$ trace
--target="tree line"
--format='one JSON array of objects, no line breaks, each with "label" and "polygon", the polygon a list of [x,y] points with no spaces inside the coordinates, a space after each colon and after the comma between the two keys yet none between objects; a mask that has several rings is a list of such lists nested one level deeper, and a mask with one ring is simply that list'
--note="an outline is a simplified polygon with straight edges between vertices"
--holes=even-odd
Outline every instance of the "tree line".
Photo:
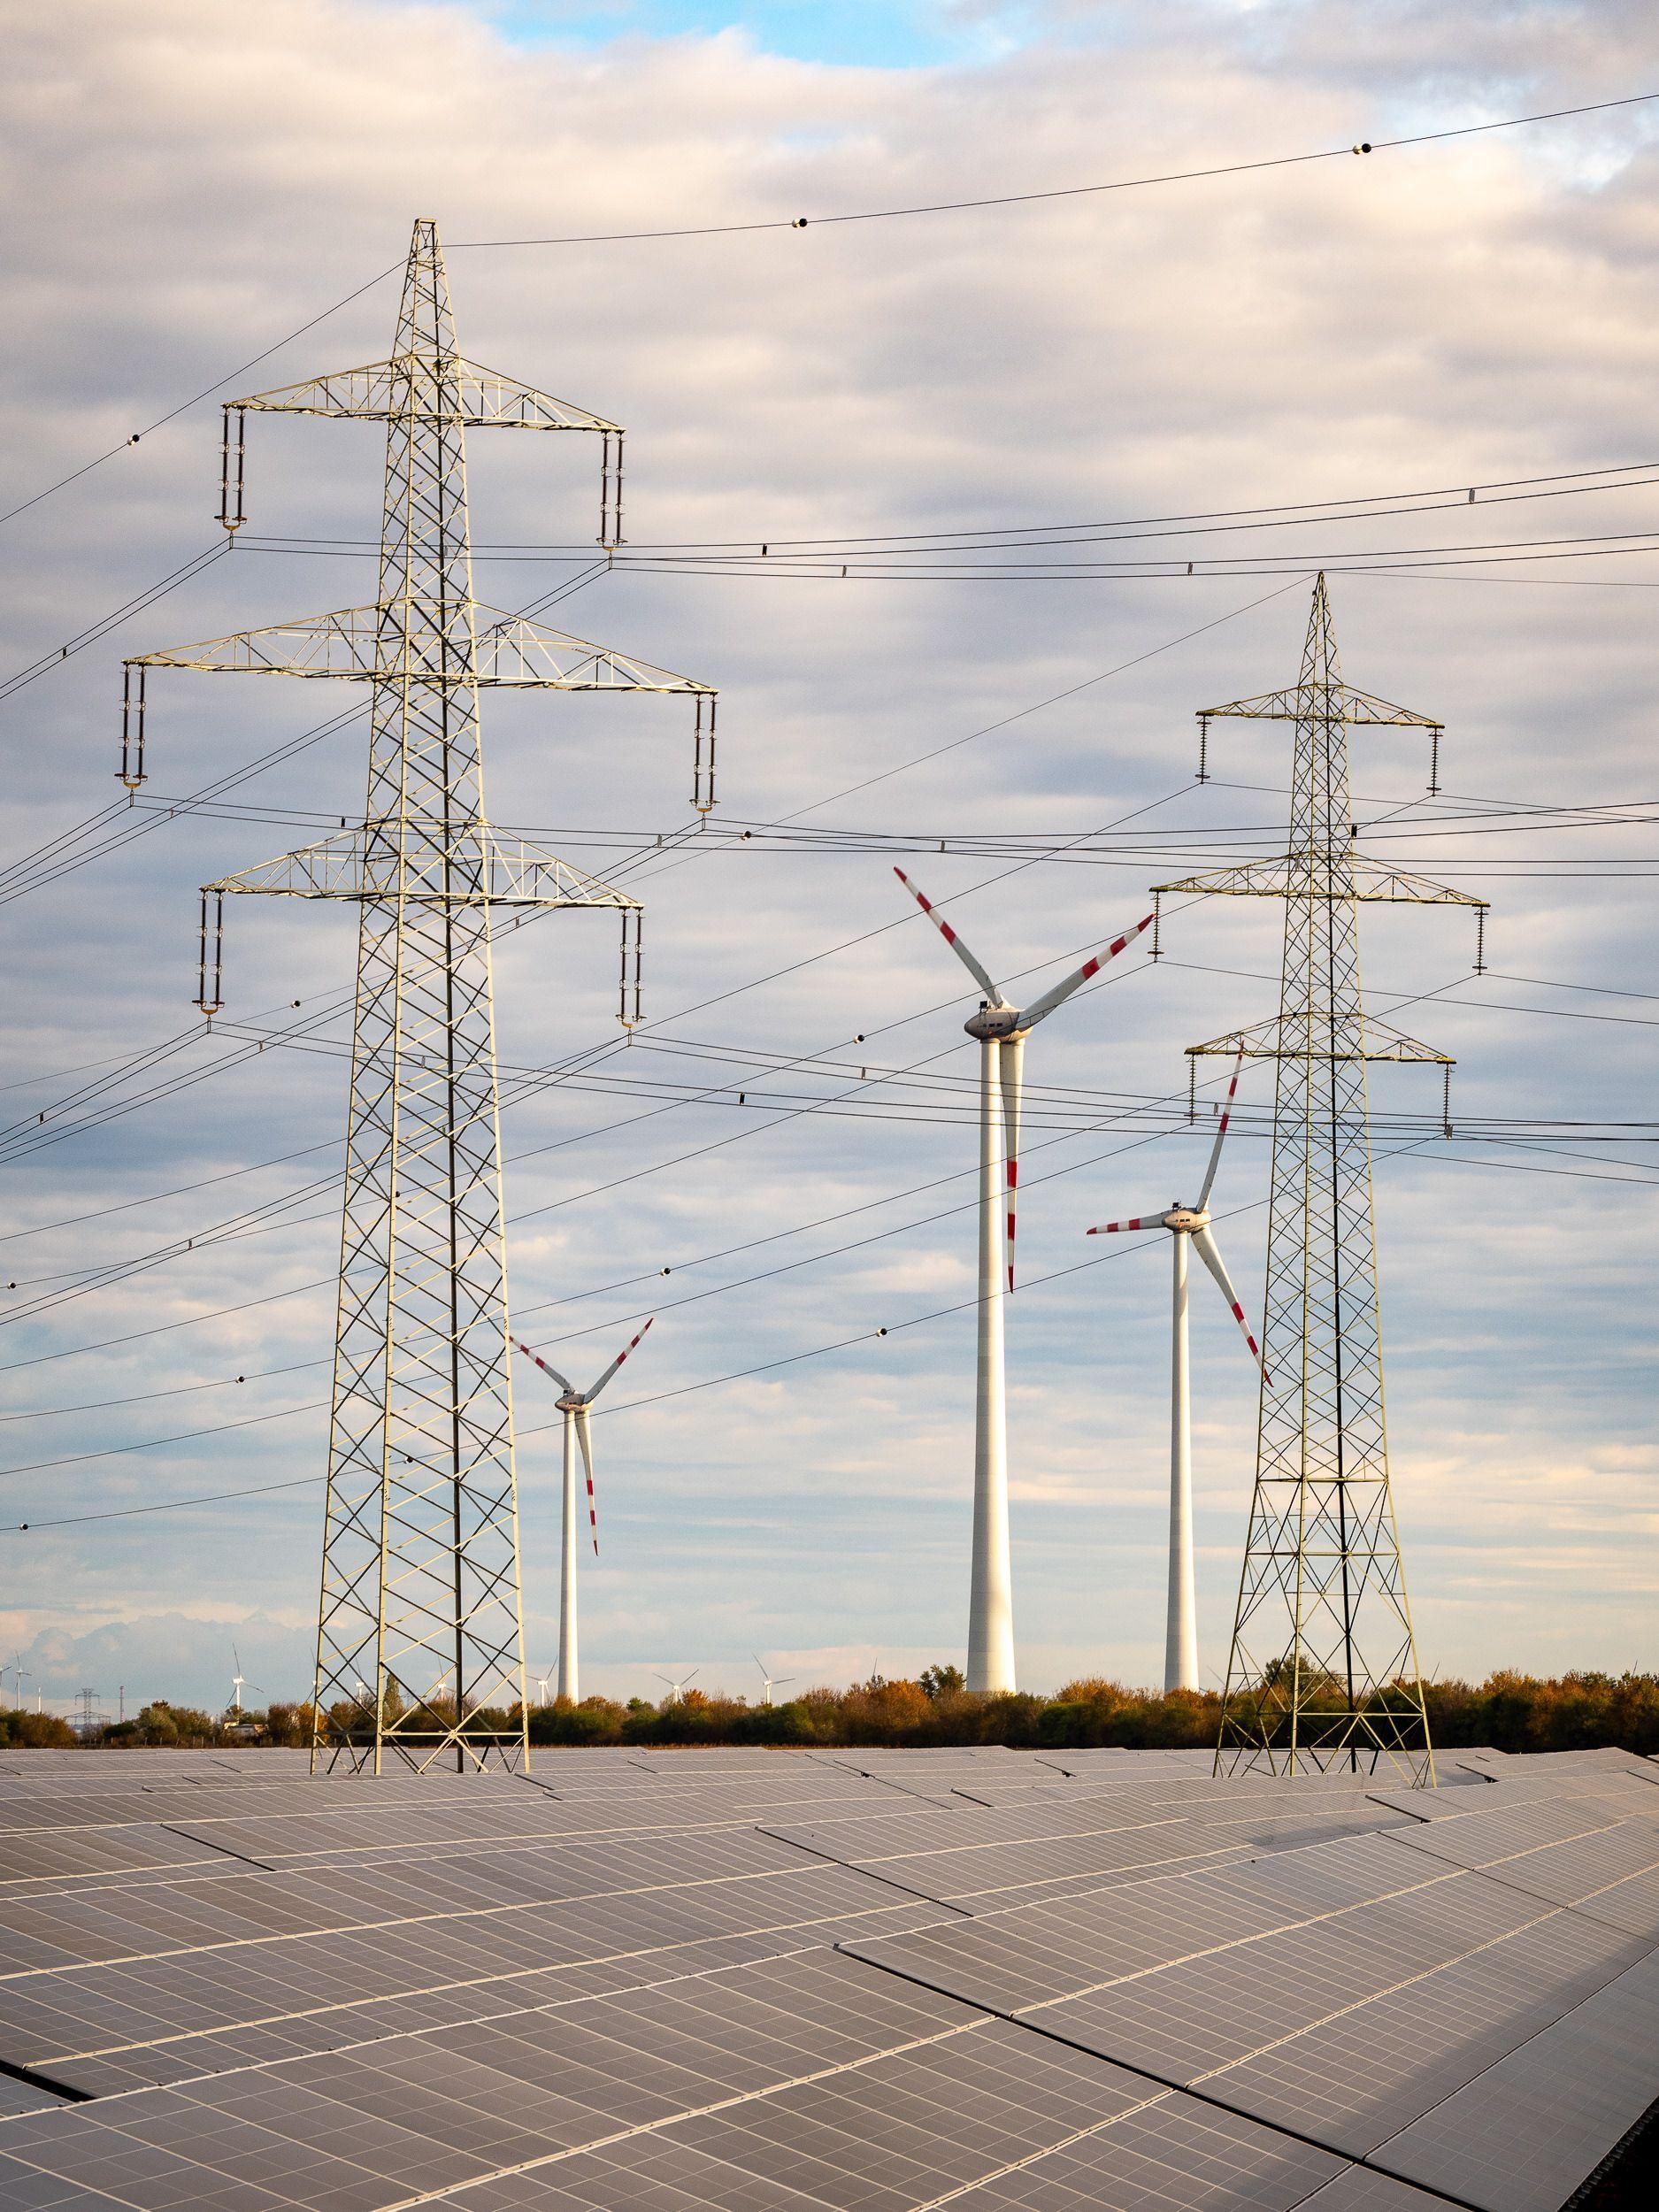
[{"label": "tree line", "polygon": [[[1071,1682],[1053,1694],[970,1694],[956,1667],[937,1664],[913,1678],[872,1678],[841,1690],[824,1686],[771,1706],[691,1689],[659,1702],[595,1697],[530,1708],[532,1743],[551,1746],[758,1746],[838,1747],[1000,1745],[1022,1749],[1206,1747],[1217,1738],[1223,1701],[1217,1692],[1155,1692],[1092,1676]],[[1659,1673],[1576,1671],[1548,1678],[1502,1669],[1479,1684],[1448,1678],[1425,1686],[1432,1740],[1443,1751],[1485,1744],[1516,1754],[1614,1747],[1641,1755],[1659,1754]],[[55,1744],[205,1747],[310,1744],[313,1715],[309,1703],[276,1703],[239,1719],[156,1700],[127,1721],[95,1729],[83,1738],[52,1716],[0,1713],[0,1748]],[[468,1732],[518,1732],[517,1707],[468,1714]],[[329,1715],[339,1732],[362,1733],[365,1710],[342,1705]],[[439,1699],[429,1709],[429,1718],[451,1724],[454,1707]]]}]

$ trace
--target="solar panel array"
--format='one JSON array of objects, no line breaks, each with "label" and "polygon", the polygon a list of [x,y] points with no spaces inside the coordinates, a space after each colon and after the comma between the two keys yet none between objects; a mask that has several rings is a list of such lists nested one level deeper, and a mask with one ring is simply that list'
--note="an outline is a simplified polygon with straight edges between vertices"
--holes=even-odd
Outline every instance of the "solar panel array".
[{"label": "solar panel array", "polygon": [[134,2212],[396,2212],[431,2204],[462,2212],[1555,2212],[1659,2097],[1659,1765],[1613,1753],[1527,1759],[1455,1754],[1434,1793],[1401,1792],[1368,1775],[1212,1780],[1206,1754],[548,1750],[531,1776],[309,1777],[298,1754],[35,1753],[0,1760],[0,2208],[126,2208]]}]

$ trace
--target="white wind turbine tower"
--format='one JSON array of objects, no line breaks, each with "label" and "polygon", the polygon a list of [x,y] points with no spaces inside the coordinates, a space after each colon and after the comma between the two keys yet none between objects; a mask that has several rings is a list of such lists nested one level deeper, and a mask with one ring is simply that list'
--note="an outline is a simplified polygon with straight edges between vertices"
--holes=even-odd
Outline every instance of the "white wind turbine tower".
[{"label": "white wind turbine tower", "polygon": [[675,1678],[659,1673],[657,1678],[669,1686],[671,1694],[664,1703],[672,1703],[679,1701],[683,1698],[686,1688],[700,1670],[695,1668],[683,1678]]},{"label": "white wind turbine tower", "polygon": [[964,1027],[980,1044],[978,1329],[974,1507],[967,1684],[972,1692],[1012,1691],[1016,1685],[1008,1520],[1003,1286],[1012,1288],[1024,1048],[1030,1032],[1150,926],[1150,914],[1023,1010],[1010,1003],[952,927],[902,870],[895,872],[987,995]]},{"label": "white wind turbine tower", "polygon": [[242,1694],[246,1679],[240,1669],[240,1659],[236,1647],[233,1645],[234,1667],[232,1709],[238,1721],[242,1717]]},{"label": "white wind turbine tower", "polygon": [[763,1706],[769,1709],[773,1705],[773,1689],[778,1686],[785,1686],[792,1683],[796,1678],[772,1678],[768,1672],[765,1665],[757,1654],[751,1654],[761,1673],[763,1681]]},{"label": "white wind turbine tower", "polygon": [[652,1316],[586,1393],[578,1392],[565,1377],[518,1340],[510,1340],[562,1388],[557,1408],[564,1413],[561,1607],[557,1697],[580,1702],[576,1563],[577,1559],[575,1455],[580,1447],[586,1479],[594,1553],[598,1555],[589,1408],[652,1326]]},{"label": "white wind turbine tower", "polygon": [[1087,1234],[1112,1233],[1163,1227],[1171,1233],[1173,1266],[1170,1533],[1164,1690],[1199,1687],[1191,1498],[1191,1435],[1188,1333],[1187,1248],[1189,1241],[1218,1286],[1258,1367],[1262,1357],[1214,1239],[1208,1203],[1216,1179],[1242,1063],[1242,1053],[1236,1063],[1196,1204],[1102,1224],[1087,1231]]}]

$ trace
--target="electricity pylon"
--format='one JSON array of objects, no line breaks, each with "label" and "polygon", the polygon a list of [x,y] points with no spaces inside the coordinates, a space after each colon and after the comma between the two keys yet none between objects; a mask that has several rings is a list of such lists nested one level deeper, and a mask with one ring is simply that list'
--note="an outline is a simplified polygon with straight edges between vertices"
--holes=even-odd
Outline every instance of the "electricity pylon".
[{"label": "electricity pylon", "polygon": [[[200,1003],[209,1016],[219,1007],[222,900],[237,893],[347,900],[359,908],[358,962],[311,1761],[380,1770],[388,1755],[414,1766],[529,1763],[489,938],[495,909],[610,908],[623,918],[622,1019],[638,1017],[640,903],[531,845],[497,836],[485,816],[478,713],[480,687],[648,691],[693,695],[698,732],[695,804],[711,804],[713,687],[475,603],[472,595],[464,433],[480,426],[597,432],[604,442],[601,543],[618,541],[621,434],[617,426],[458,357],[435,225],[415,225],[391,358],[227,403],[221,521],[233,532],[242,522],[242,415],[255,411],[384,421],[387,451],[379,594],[374,603],[136,657],[127,667],[123,779],[143,780],[143,671],[159,665],[366,680],[373,687],[367,805],[362,826],[204,888]],[[468,1717],[506,1705],[518,1717],[486,1733]]]},{"label": "electricity pylon", "polygon": [[1158,887],[1158,892],[1271,897],[1286,902],[1280,1010],[1277,1019],[1188,1048],[1192,1056],[1240,1054],[1277,1064],[1267,1271],[1255,1486],[1216,1757],[1217,1771],[1396,1768],[1415,1785],[1433,1781],[1432,1755],[1388,1472],[1365,1069],[1370,1061],[1450,1065],[1448,1056],[1363,1015],[1358,962],[1357,905],[1368,902],[1472,906],[1483,925],[1486,902],[1365,857],[1356,849],[1348,782],[1348,727],[1400,725],[1432,731],[1438,764],[1439,722],[1353,689],[1342,681],[1324,576],[1316,584],[1300,679],[1293,687],[1202,710],[1201,732],[1217,717],[1289,720],[1294,726],[1291,849],[1282,856]]}]

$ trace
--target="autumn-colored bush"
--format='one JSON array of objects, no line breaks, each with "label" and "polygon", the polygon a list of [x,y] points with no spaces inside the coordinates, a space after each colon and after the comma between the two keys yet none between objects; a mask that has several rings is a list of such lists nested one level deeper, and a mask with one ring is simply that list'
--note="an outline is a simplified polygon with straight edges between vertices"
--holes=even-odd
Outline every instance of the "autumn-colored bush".
[{"label": "autumn-colored bush", "polygon": [[[1217,1693],[1139,1689],[1103,1677],[1079,1677],[1047,1698],[1024,1693],[978,1694],[966,1691],[959,1669],[941,1663],[912,1679],[873,1677],[841,1690],[821,1685],[772,1707],[691,1687],[657,1705],[636,1697],[624,1705],[601,1696],[531,1709],[528,1730],[533,1745],[693,1747],[723,1745],[838,1747],[1003,1745],[1018,1749],[1204,1747],[1216,1742],[1222,1703]],[[1481,1744],[1519,1754],[1615,1747],[1640,1755],[1659,1755],[1659,1673],[1576,1671],[1551,1678],[1502,1669],[1479,1685],[1448,1678],[1425,1686],[1432,1740],[1444,1752]],[[157,1700],[132,1720],[95,1733],[90,1740],[113,1745],[309,1744],[312,1721],[309,1704],[274,1704],[234,1730],[222,1718]],[[53,1716],[0,1712],[0,1747],[81,1741]],[[516,1708],[469,1714],[469,1732],[513,1734],[519,1717]],[[363,1705],[332,1708],[336,1725],[360,1734],[367,1715]],[[440,1695],[425,1711],[428,1724],[449,1721],[454,1706]],[[1409,1694],[1397,1685],[1382,1701],[1402,1702]]]},{"label": "autumn-colored bush", "polygon": [[81,1741],[74,1731],[64,1718],[42,1712],[15,1711],[0,1713],[0,1746],[8,1748],[73,1747]]}]

